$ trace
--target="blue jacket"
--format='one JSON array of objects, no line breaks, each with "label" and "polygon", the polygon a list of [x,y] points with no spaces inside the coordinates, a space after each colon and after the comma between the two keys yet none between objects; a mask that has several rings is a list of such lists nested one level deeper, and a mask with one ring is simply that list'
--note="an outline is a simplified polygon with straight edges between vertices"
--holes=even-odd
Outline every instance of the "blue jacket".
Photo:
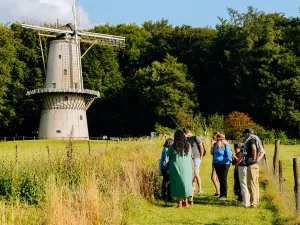
[{"label": "blue jacket", "polygon": [[161,159],[160,163],[161,169],[166,169],[166,164],[165,159],[167,158],[168,159],[167,153],[168,149],[166,146],[162,151]]},{"label": "blue jacket", "polygon": [[218,148],[214,150],[213,155],[213,164],[230,164],[232,158],[232,154],[230,146],[231,145],[225,144],[225,148],[218,149]]}]

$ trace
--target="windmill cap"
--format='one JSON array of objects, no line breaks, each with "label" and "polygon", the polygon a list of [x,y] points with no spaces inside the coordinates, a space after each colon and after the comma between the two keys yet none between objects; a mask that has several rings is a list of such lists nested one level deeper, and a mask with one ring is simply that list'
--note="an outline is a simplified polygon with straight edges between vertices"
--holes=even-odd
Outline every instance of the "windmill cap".
[{"label": "windmill cap", "polygon": [[248,133],[253,134],[254,132],[252,128],[246,128],[243,132],[243,134]]}]

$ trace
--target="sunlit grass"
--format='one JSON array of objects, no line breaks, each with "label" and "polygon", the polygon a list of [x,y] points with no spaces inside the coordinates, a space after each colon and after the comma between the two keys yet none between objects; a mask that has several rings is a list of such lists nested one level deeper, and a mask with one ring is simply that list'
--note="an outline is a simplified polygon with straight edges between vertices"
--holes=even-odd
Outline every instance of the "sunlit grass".
[{"label": "sunlit grass", "polygon": [[[267,185],[268,194],[261,187],[261,204],[259,209],[246,209],[236,202],[233,192],[233,166],[231,166],[228,178],[228,201],[222,203],[213,195],[215,191],[210,178],[212,157],[208,154],[204,158],[201,168],[202,187],[204,194],[195,196],[195,204],[189,208],[177,209],[176,202],[166,203],[159,199],[161,177],[157,176],[157,161],[160,157],[163,140],[149,140],[145,139],[138,141],[115,142],[97,141],[91,141],[91,150],[89,155],[88,141],[72,141],[72,152],[71,156],[68,141],[49,141],[45,140],[10,142],[0,143],[0,155],[1,159],[0,172],[0,192],[2,200],[0,201],[1,219],[1,224],[244,224],[294,224],[290,214],[278,209],[281,200],[275,187]],[[284,167],[285,187],[293,187],[292,158],[300,156],[297,150],[298,146],[281,146],[281,157]],[[269,144],[266,148],[269,163],[271,166],[274,146]],[[266,183],[266,177],[272,177],[264,172],[261,177],[262,183]],[[16,159],[16,145],[18,145],[17,161]],[[50,148],[50,155],[47,149],[48,144]]]}]

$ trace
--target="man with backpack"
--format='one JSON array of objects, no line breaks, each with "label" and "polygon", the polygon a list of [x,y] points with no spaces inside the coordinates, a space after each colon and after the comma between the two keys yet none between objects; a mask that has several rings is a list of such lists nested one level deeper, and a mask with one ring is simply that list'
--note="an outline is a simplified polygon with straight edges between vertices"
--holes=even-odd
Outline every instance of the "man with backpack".
[{"label": "man with backpack", "polygon": [[190,143],[192,151],[192,159],[194,167],[194,168],[193,189],[195,193],[196,189],[196,181],[198,186],[198,192],[196,193],[200,194],[203,193],[201,186],[201,178],[199,173],[200,169],[200,165],[202,161],[202,159],[204,155],[204,147],[199,136],[194,136],[190,130],[186,128],[185,127],[184,131],[186,135],[187,139],[188,142]]},{"label": "man with backpack", "polygon": [[253,208],[258,207],[259,203],[259,184],[258,180],[259,176],[259,170],[258,161],[264,156],[265,152],[265,151],[262,145],[261,141],[258,136],[254,135],[254,133],[253,129],[249,128],[248,128],[244,130],[243,135],[246,141],[245,142],[242,150],[244,155],[247,168],[247,184],[250,195],[250,200],[251,208]]}]

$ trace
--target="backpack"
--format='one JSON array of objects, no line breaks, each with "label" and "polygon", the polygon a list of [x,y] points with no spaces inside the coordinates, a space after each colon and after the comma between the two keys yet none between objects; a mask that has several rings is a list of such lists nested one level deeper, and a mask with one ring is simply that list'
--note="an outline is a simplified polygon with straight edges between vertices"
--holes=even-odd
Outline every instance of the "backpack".
[{"label": "backpack", "polygon": [[198,143],[195,135],[194,138],[195,143],[196,141],[197,147],[199,150],[200,152],[199,145],[200,144],[203,146],[203,156],[207,155],[206,154],[206,150],[204,145],[201,141],[199,144],[199,141]]}]

